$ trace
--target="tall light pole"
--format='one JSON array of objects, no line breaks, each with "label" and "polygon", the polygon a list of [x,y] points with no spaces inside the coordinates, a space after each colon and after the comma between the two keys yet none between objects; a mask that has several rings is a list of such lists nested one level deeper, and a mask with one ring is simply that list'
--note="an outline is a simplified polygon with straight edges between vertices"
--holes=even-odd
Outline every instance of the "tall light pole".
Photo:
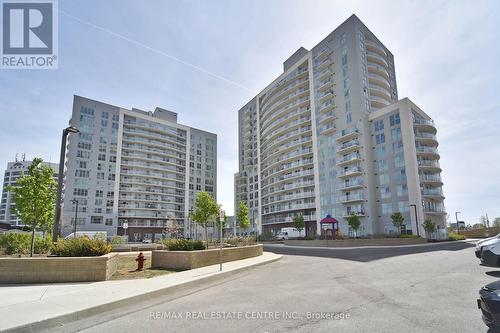
[{"label": "tall light pole", "polygon": [[458,218],[458,214],[462,212],[456,211],[455,214],[457,229],[457,235],[459,232],[459,227]]},{"label": "tall light pole", "polygon": [[60,157],[59,166],[58,183],[57,194],[55,210],[55,217],[53,230],[52,241],[55,242],[57,241],[60,231],[61,204],[62,191],[64,174],[64,169],[66,146],[67,136],[71,133],[78,133],[79,131],[76,127],[70,126],[63,130],[61,144]]},{"label": "tall light pole", "polygon": [[77,227],[77,223],[78,209],[79,201],[77,199],[73,199],[72,202],[72,203],[76,205],[75,213],[74,230],[74,234],[73,238],[76,238]]},{"label": "tall light pole", "polygon": [[256,225],[255,220],[255,211],[256,210],[252,209],[252,219],[253,229],[256,235],[257,235]]},{"label": "tall light pole", "polygon": [[189,210],[188,216],[189,226],[190,238],[193,239],[194,237],[194,233],[193,226],[192,215],[193,209],[192,206]]},{"label": "tall light pole", "polygon": [[419,231],[418,218],[416,204],[410,204],[409,206],[414,208],[416,223],[416,228],[417,236],[419,236]]}]

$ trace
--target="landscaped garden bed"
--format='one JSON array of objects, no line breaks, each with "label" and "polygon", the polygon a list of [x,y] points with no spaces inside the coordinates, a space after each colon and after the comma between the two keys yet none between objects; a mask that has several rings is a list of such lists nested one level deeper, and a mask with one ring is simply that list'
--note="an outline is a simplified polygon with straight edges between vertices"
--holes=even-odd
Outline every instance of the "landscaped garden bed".
[{"label": "landscaped garden bed", "polygon": [[118,259],[118,254],[110,253],[111,245],[103,240],[85,237],[62,240],[53,245],[47,240],[40,237],[35,240],[35,249],[33,257],[26,257],[29,247],[29,235],[12,233],[0,236],[0,245],[5,255],[0,258],[0,283],[15,283],[19,284],[28,283],[75,282],[103,281],[110,278],[117,271]]},{"label": "landscaped garden bed", "polygon": [[[168,250],[162,250],[152,251],[152,268],[161,268],[177,270],[187,270],[220,263],[221,257],[220,248],[216,247],[216,241],[210,242],[214,247],[205,250],[206,246],[201,241],[175,240],[168,240],[164,242]],[[234,239],[228,239],[223,241],[222,256],[222,262],[227,262],[254,257],[262,255],[263,247],[261,244],[255,244],[255,240],[248,238],[236,238]]]},{"label": "landscaped garden bed", "polygon": [[136,255],[118,255],[118,260],[116,272],[110,277],[110,280],[142,279],[151,278],[162,275],[173,273],[176,271],[174,270],[169,270],[161,268],[151,268],[151,255],[145,254],[144,270],[137,270],[137,266]]}]

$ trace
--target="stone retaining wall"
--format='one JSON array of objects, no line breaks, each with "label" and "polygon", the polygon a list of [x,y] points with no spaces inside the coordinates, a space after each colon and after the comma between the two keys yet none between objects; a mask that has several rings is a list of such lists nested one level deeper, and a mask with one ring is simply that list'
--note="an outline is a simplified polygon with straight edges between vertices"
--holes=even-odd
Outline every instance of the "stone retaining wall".
[{"label": "stone retaining wall", "polygon": [[[219,249],[207,249],[209,250],[187,251],[172,251],[164,250],[152,251],[152,268],[162,268],[180,270],[187,270],[211,265],[218,264],[220,259],[219,254]],[[263,244],[254,245],[222,249],[222,261],[227,262],[254,257],[262,255],[263,249]]]},{"label": "stone retaining wall", "polygon": [[16,284],[37,283],[70,282],[79,282],[102,281],[109,279],[117,270],[118,258],[118,254],[113,253],[97,257],[55,257],[11,258],[0,258],[0,283]]},{"label": "stone retaining wall", "polygon": [[285,240],[284,245],[297,246],[324,247],[349,247],[372,246],[388,246],[409,245],[425,243],[428,241],[424,238],[408,239],[410,238],[389,238],[385,239],[363,239],[341,240]]}]

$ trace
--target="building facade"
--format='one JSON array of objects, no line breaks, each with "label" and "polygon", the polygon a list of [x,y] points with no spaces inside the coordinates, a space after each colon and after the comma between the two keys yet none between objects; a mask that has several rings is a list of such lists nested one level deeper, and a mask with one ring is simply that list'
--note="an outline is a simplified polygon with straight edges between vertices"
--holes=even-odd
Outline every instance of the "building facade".
[{"label": "building facade", "polygon": [[[239,170],[235,175],[235,208],[243,201],[250,207],[250,217],[258,228],[275,232],[290,225],[294,216],[300,214],[304,217],[307,235],[321,234],[320,220],[329,214],[340,221],[340,230],[345,234],[352,233],[345,218],[354,213],[361,218],[361,229],[358,234],[368,235],[394,233],[390,215],[399,211],[405,216],[404,232],[423,234],[421,224],[424,218],[430,218],[444,227],[445,216],[440,178],[439,157],[437,150],[436,129],[429,116],[407,99],[398,99],[393,55],[354,14],[318,44],[310,50],[301,47],[284,63],[284,72],[238,112],[239,126]],[[409,211],[415,205],[417,213]],[[430,179],[440,180],[431,183]]]},{"label": "building facade", "polygon": [[[4,176],[2,194],[0,204],[0,228],[23,228],[25,225],[16,215],[13,211],[15,204],[13,201],[13,193],[7,190],[7,186],[15,186],[18,178],[24,174],[29,174],[28,170],[32,163],[33,162],[24,160],[18,161],[16,158],[16,161],[8,163]],[[49,166],[53,169],[54,173],[53,175],[55,180],[58,181],[58,169],[59,165],[55,163],[50,163],[44,162],[45,165]]]},{"label": "building facade", "polygon": [[[81,133],[70,135],[68,144],[62,224],[62,235],[70,233],[76,218],[78,230],[89,231],[106,231],[108,235],[127,234],[130,241],[152,240],[162,238],[169,229],[176,228],[186,236],[193,236],[192,224],[187,220],[197,192],[206,190],[216,198],[217,150],[217,138],[214,134],[177,123],[177,113],[159,108],[152,112],[135,109],[128,110],[75,95],[70,125],[78,128]],[[75,215],[76,206],[73,201],[78,200],[78,211]]]}]

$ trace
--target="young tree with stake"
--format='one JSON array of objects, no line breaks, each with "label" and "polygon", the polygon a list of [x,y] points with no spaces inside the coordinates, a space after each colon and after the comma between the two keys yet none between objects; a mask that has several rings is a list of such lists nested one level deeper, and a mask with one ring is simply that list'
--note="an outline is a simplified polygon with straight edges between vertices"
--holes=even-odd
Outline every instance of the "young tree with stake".
[{"label": "young tree with stake", "polygon": [[204,228],[205,232],[206,246],[208,250],[208,225],[214,217],[215,218],[219,213],[219,206],[214,199],[208,192],[203,191],[197,193],[195,201],[195,208],[192,216],[192,220]]}]

